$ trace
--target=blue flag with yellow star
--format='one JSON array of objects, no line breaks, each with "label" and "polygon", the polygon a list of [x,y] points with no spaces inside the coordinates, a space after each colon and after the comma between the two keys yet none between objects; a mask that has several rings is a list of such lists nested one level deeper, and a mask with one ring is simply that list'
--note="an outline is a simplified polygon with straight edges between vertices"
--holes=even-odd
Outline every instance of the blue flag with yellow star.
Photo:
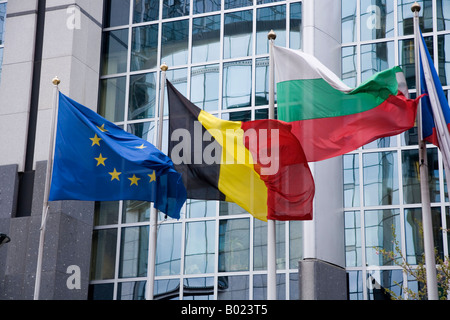
[{"label": "blue flag with yellow star", "polygon": [[66,200],[101,201],[136,200],[153,202],[156,208],[171,217],[176,219],[180,218],[180,210],[186,199],[186,191],[180,174],[175,170],[171,159],[146,140],[137,137],[123,130],[88,108],[67,97],[59,92],[59,105],[55,145],[54,160],[49,201]]}]

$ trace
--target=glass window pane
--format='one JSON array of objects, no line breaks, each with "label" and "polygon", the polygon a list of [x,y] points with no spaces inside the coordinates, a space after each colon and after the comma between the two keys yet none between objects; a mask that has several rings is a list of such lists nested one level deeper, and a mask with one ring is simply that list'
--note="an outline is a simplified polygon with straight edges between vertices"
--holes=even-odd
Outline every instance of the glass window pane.
[{"label": "glass window pane", "polygon": [[303,221],[290,221],[289,224],[289,268],[293,269],[297,269],[299,260],[303,259]]},{"label": "glass window pane", "polygon": [[156,262],[156,270],[155,272],[156,276],[173,275],[179,275],[181,270],[181,243],[182,225],[179,223],[168,223],[159,225],[157,239]]},{"label": "glass window pane", "polygon": [[450,1],[448,0],[436,0],[437,12],[437,29],[438,31],[445,30],[450,30]]},{"label": "glass window pane", "polygon": [[[450,34],[445,35],[438,35],[438,49],[439,63],[437,73],[438,71],[439,76],[442,86],[450,85]],[[449,28],[450,30],[450,25]]]},{"label": "glass window pane", "polygon": [[[5,29],[6,13],[7,3],[1,3],[0,6],[0,45],[3,45],[4,43],[4,35]],[[0,66],[1,64],[1,59],[0,61]]]},{"label": "glass window pane", "polygon": [[343,47],[342,50],[342,81],[350,87],[352,88],[356,87],[357,83],[357,64],[356,45],[351,47]]},{"label": "glass window pane", "polygon": [[122,221],[124,223],[131,223],[138,222],[149,221],[150,213],[150,203],[148,202],[131,200],[127,200],[123,202]]},{"label": "glass window pane", "polygon": [[117,300],[145,300],[146,281],[138,281],[134,282],[119,282],[118,285]]},{"label": "glass window pane", "polygon": [[193,0],[193,12],[194,14],[201,13],[216,11],[220,10],[221,6],[221,0]]},{"label": "glass window pane", "polygon": [[94,230],[92,238],[91,260],[90,275],[90,280],[94,280],[113,279],[115,274],[116,249],[117,241],[117,229],[103,229],[99,230]]},{"label": "glass window pane", "polygon": [[[267,274],[258,274],[253,276],[253,300],[267,300]],[[286,300],[286,278],[285,274],[276,274],[276,300]],[[292,296],[291,299],[292,301]]]},{"label": "glass window pane", "polygon": [[242,271],[249,270],[250,239],[249,237],[250,233],[249,226],[250,228],[250,223],[249,219],[230,219],[228,220],[220,220],[219,227],[219,272]]},{"label": "glass window pane", "polygon": [[380,152],[378,153],[369,153],[363,155],[363,172],[364,194],[364,203],[366,206],[375,205],[385,205],[398,204],[399,202],[398,170],[397,165],[397,152]]},{"label": "glass window pane", "polygon": [[245,61],[240,61],[225,63],[223,73],[223,109],[226,109],[251,106],[251,83],[252,63],[250,59]]},{"label": "glass window pane", "polygon": [[350,267],[361,266],[362,261],[361,234],[361,230],[360,211],[350,211],[345,213],[345,228],[344,232],[345,238],[345,249],[346,263],[346,267]]},{"label": "glass window pane", "polygon": [[368,300],[390,300],[391,296],[385,289],[393,291],[396,296],[402,296],[403,292],[402,289],[403,283],[403,279],[402,270],[376,270],[372,271],[368,271],[366,282],[368,284],[367,288],[368,292]]},{"label": "glass window pane", "polygon": [[186,224],[185,249],[185,274],[210,273],[214,273],[215,263],[215,221],[202,221],[200,222],[191,222]]},{"label": "glass window pane", "polygon": [[[267,270],[267,223],[257,219],[254,219],[254,227],[253,246],[254,250],[253,255],[253,266],[254,270]],[[276,263],[277,269],[284,269],[285,267],[285,223],[281,221],[276,221]]]},{"label": "glass window pane", "polygon": [[394,36],[394,1],[363,0],[361,1],[361,40],[371,40],[390,37]]},{"label": "glass window pane", "polygon": [[363,146],[363,149],[367,150],[368,149],[375,149],[384,148],[393,147],[397,146],[397,140],[396,136],[392,136],[390,137],[386,137],[380,138],[367,144]]},{"label": "glass window pane", "polygon": [[125,103],[126,85],[126,81],[125,77],[120,77],[118,78],[113,78],[105,79],[100,81],[100,98],[99,109],[98,113],[102,116],[108,120],[112,122],[124,121]]},{"label": "glass window pane", "polygon": [[249,300],[249,276],[245,275],[241,275],[237,276],[218,276],[218,292],[217,296],[218,300]]},{"label": "glass window pane", "polygon": [[363,290],[362,275],[362,271],[349,271],[348,274],[348,281],[349,285],[348,286],[348,290],[349,300],[363,300]]},{"label": "glass window pane", "polygon": [[212,217],[216,216],[216,201],[210,201],[200,200],[189,199],[187,200],[186,213],[186,218]]},{"label": "glass window pane", "polygon": [[273,44],[281,46],[286,46],[286,5],[280,5],[278,6],[274,6],[261,8],[257,9],[256,26],[256,54],[264,54],[269,52],[269,41],[267,35],[272,29],[276,34],[276,38]]},{"label": "glass window pane", "polygon": [[[401,143],[402,146],[409,146],[413,145],[417,146],[418,144],[418,138],[417,127],[414,127],[406,131],[400,135]],[[411,94],[410,97],[411,98],[415,98],[415,94]]]},{"label": "glass window pane", "polygon": [[[402,163],[403,183],[404,203],[421,203],[421,199],[419,165],[419,154],[417,149],[413,149],[411,150],[406,150],[402,151]],[[440,200],[439,171],[438,156],[437,148],[427,148],[428,174],[430,197],[430,202],[439,202]]]},{"label": "glass window pane", "polygon": [[97,226],[102,225],[117,224],[118,220],[119,206],[120,205],[118,201],[110,201],[106,202],[96,202],[95,204],[94,221],[94,225]]},{"label": "glass window pane", "polygon": [[251,111],[249,110],[247,111],[239,111],[224,113],[223,114],[222,112],[221,119],[231,121],[241,121],[246,122],[244,121],[249,121],[252,119],[251,116]]},{"label": "glass window pane", "polygon": [[104,18],[104,28],[125,25],[129,25],[130,0],[107,0],[106,3],[106,11],[105,9],[106,14]]},{"label": "glass window pane", "polygon": [[152,21],[157,20],[159,16],[159,0],[134,0],[134,8],[133,21],[134,23],[138,23]]},{"label": "glass window pane", "polygon": [[289,40],[290,42],[289,47],[293,49],[302,49],[302,34],[301,30],[302,24],[302,11],[301,2],[300,2],[290,4],[290,13]]},{"label": "glass window pane", "polygon": [[[256,59],[255,92],[255,105],[257,106],[264,105],[268,105],[269,101],[269,58],[262,58],[260,59]],[[276,85],[275,88],[275,99],[274,103],[278,102],[277,101],[276,96]]]},{"label": "glass window pane", "polygon": [[214,16],[209,16],[193,19],[192,42],[192,62],[194,63],[218,60],[220,56],[220,15],[212,15]]},{"label": "glass window pane", "polygon": [[365,211],[365,236],[366,264],[369,266],[377,266],[394,265],[394,261],[389,257],[380,253],[380,250],[383,249],[389,252],[394,252],[394,259],[400,262],[401,258],[400,254],[395,251],[396,241],[400,247],[401,245],[400,228],[400,217],[398,209],[388,209],[384,210],[373,210]]},{"label": "glass window pane", "polygon": [[183,300],[214,300],[214,277],[201,277],[199,278],[192,278],[184,279],[183,292]]},{"label": "glass window pane", "polygon": [[102,58],[102,75],[122,73],[127,71],[127,61],[128,39],[128,29],[119,29],[121,30],[108,31],[103,33]]},{"label": "glass window pane", "polygon": [[163,10],[162,17],[163,19],[184,16],[189,15],[189,10],[190,0],[163,0]]},{"label": "glass window pane", "polygon": [[341,29],[342,43],[352,42],[356,41],[356,6],[357,8],[356,0],[346,0],[345,5],[341,5],[341,15],[342,19],[341,24]]},{"label": "glass window pane", "polygon": [[359,163],[359,158],[358,154],[349,154],[343,156],[344,188],[344,207],[356,207],[360,205],[360,186]]},{"label": "glass window pane", "polygon": [[135,135],[140,138],[142,138],[153,144],[154,143],[155,131],[155,122],[150,122],[139,123],[129,124],[128,127],[128,132],[129,132]]},{"label": "glass window pane", "polygon": [[145,74],[134,75],[130,76],[129,100],[128,111],[128,119],[132,120],[150,118],[154,117],[155,113],[156,103],[157,86],[156,73],[147,73]]},{"label": "glass window pane", "polygon": [[[415,60],[414,43],[414,39],[406,39],[404,40],[399,40],[399,65],[402,69],[405,75],[406,81],[407,81],[407,85],[409,89],[413,89],[416,87],[415,80]],[[427,47],[432,57],[433,57],[433,37],[424,37]]]},{"label": "glass window pane", "polygon": [[162,25],[162,32],[161,55],[161,62],[165,62],[170,68],[177,65],[183,65],[187,63],[188,55],[189,22],[189,20],[179,20],[177,21],[167,22]]},{"label": "glass window pane", "polygon": [[148,253],[149,226],[143,226],[141,227],[130,227],[122,229],[121,240],[121,253],[120,260],[119,277],[123,278],[128,277],[143,277],[147,275]]},{"label": "glass window pane", "polygon": [[133,28],[132,37],[131,64],[131,71],[155,68],[157,64],[158,31],[158,24],[139,27]]},{"label": "glass window pane", "polygon": [[113,300],[114,298],[114,283],[107,283],[105,284],[101,284],[89,285],[88,300]]},{"label": "glass window pane", "polygon": [[252,54],[252,29],[253,25],[252,21],[253,19],[252,10],[245,11],[242,11],[225,14],[224,29],[224,59],[248,56]]},{"label": "glass window pane", "polygon": [[394,50],[394,42],[393,41],[389,42],[385,42],[373,44],[363,45],[361,47],[361,81],[363,82],[369,79],[373,75],[381,71],[394,67],[395,62],[394,59],[395,55]]},{"label": "glass window pane", "polygon": [[220,203],[219,201],[219,214],[220,216],[233,215],[247,214],[247,212],[238,205],[234,203],[230,202],[221,201]]},{"label": "glass window pane", "polygon": [[179,299],[180,289],[180,279],[164,279],[162,280],[155,280],[154,293],[154,299],[157,300],[177,300]]},{"label": "glass window pane", "polygon": [[[169,69],[166,73],[166,79],[170,81],[175,88],[183,95],[187,98],[187,79],[188,75],[187,70],[186,68],[183,68],[179,69]],[[168,97],[166,85],[165,84],[164,105],[164,115],[168,115]],[[163,139],[163,144],[167,141]]]},{"label": "glass window pane", "polygon": [[253,5],[253,1],[251,0],[224,0],[225,9],[229,9]]},{"label": "glass window pane", "polygon": [[219,107],[219,64],[211,65],[196,67],[192,67],[191,72],[191,97],[190,101],[200,108],[207,111],[218,111]]},{"label": "glass window pane", "polygon": [[[415,2],[410,0],[398,0],[398,6],[397,10],[398,14],[398,30],[399,36],[406,35],[410,35],[414,34],[413,16],[413,12],[411,10],[411,5]],[[417,1],[420,5],[421,9],[419,13],[419,25],[422,33],[429,32],[433,31],[433,25],[432,16],[433,18],[432,0],[421,0]]]}]

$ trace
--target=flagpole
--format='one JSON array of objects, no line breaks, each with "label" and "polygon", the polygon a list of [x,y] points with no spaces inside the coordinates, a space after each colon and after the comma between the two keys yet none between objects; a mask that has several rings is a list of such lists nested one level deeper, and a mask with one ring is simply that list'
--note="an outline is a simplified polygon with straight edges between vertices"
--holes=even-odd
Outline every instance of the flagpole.
[{"label": "flagpole", "polygon": [[[157,228],[157,223],[158,211],[153,205],[150,217],[150,233],[149,256],[148,277],[147,296],[149,300],[154,300],[154,288],[155,274],[156,262]],[[168,70],[168,66],[164,63],[160,66],[161,72],[160,90],[159,111],[158,128],[157,143],[156,147],[160,150],[162,149],[163,125],[164,107],[164,99],[166,76],[166,71]]]},{"label": "flagpole", "polygon": [[[422,204],[422,217],[424,241],[425,265],[426,269],[427,289],[428,300],[438,300],[437,278],[436,271],[436,264],[435,257],[431,213],[431,209],[429,191],[428,175],[427,152],[425,141],[423,141],[421,104],[419,100],[419,104],[417,114],[417,121],[419,144],[420,184]],[[420,75],[420,70],[419,66],[420,60],[419,47],[420,49],[419,18],[419,12],[421,8],[419,4],[416,2],[412,5],[411,9],[414,14],[415,54],[416,95],[419,96],[421,94]]]},{"label": "flagpole", "polygon": [[[267,280],[267,300],[276,300],[276,221],[274,220],[268,219],[267,226],[267,273],[268,271]],[[268,119],[275,119],[274,112],[274,70],[273,47],[276,36],[275,32],[272,30],[268,33],[269,47],[269,114]]]},{"label": "flagpole", "polygon": [[49,152],[46,171],[46,176],[44,190],[44,198],[41,223],[40,231],[40,235],[37,259],[37,263],[35,281],[34,296],[34,300],[39,300],[40,288],[41,284],[42,266],[43,254],[45,235],[46,224],[48,215],[49,205],[49,196],[51,181],[52,170],[53,166],[54,146],[55,137],[56,133],[56,122],[58,106],[58,97],[60,80],[56,77],[52,80],[53,86],[54,84],[53,93],[52,120],[51,121],[51,134],[49,148]]}]

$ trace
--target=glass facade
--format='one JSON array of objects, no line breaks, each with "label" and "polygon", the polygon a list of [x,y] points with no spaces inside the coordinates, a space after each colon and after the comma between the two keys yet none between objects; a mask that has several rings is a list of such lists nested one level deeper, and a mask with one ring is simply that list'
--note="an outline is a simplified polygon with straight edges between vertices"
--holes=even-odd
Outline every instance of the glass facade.
[{"label": "glass facade", "polygon": [[0,80],[1,82],[2,67],[3,57],[4,43],[5,25],[6,17],[7,1],[2,1],[0,0]]},{"label": "glass facade", "polygon": [[[276,44],[297,49],[301,48],[302,1],[221,0],[108,0],[106,2],[102,46],[99,113],[130,132],[153,143],[156,139],[160,81],[160,65],[164,62],[168,65],[167,78],[183,94],[199,107],[222,119],[233,120],[247,120],[268,118],[268,45],[267,34],[272,28],[277,34]],[[180,220],[167,219],[160,213],[157,235],[155,299],[265,299],[267,283],[267,226],[233,203],[211,201],[187,200]],[[151,206],[147,203],[132,201],[117,202],[96,203],[89,295],[89,299],[145,299],[147,292],[150,222]],[[298,299],[298,260],[302,258],[302,224],[298,222],[277,222],[277,294],[279,299]],[[167,152],[167,93],[165,104],[163,152]]]},{"label": "glass facade", "polygon": [[[349,276],[349,298],[356,300],[370,300],[387,298],[382,288],[388,288],[407,298],[395,282],[416,290],[418,286],[417,282],[407,276],[395,263],[402,257],[398,254],[388,258],[379,253],[380,248],[395,252],[397,244],[408,264],[417,264],[424,252],[420,227],[422,222],[417,137],[417,129],[414,128],[398,136],[379,139],[343,157],[345,240],[346,266]],[[345,0],[342,7],[342,78],[349,86],[355,86],[365,81],[375,73],[397,65],[402,67],[406,77],[411,96],[415,96],[414,50],[412,0]],[[450,31],[450,0],[425,0],[418,1],[422,8],[420,12],[420,26],[430,52],[433,57],[445,91],[449,90],[448,75],[450,71],[448,64]],[[429,187],[432,206],[432,215],[435,246],[440,257],[449,254],[449,238],[444,230],[450,228],[447,187],[440,153],[435,146],[428,144]]]}]

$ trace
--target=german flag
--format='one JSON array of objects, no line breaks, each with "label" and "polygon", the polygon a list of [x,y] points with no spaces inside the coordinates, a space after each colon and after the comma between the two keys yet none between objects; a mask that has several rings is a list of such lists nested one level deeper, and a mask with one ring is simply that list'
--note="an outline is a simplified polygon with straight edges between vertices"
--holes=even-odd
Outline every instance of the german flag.
[{"label": "german flag", "polygon": [[312,202],[315,190],[313,178],[301,146],[297,139],[291,132],[291,124],[275,120],[263,120],[243,122],[221,120],[197,107],[179,92],[167,81],[169,109],[169,154],[178,172],[182,174],[182,178],[187,191],[187,197],[193,199],[229,201],[236,203],[256,218],[265,221],[270,220],[312,220]]}]

